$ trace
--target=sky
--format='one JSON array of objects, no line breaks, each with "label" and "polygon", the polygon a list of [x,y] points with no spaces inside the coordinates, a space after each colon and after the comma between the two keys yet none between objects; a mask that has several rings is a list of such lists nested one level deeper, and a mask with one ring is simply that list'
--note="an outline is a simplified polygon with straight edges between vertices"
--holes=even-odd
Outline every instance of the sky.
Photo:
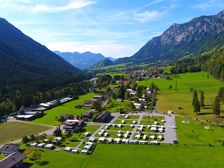
[{"label": "sky", "polygon": [[101,53],[108,57],[110,56],[115,58],[131,56],[135,53],[148,41],[153,37],[160,35],[174,23],[182,23],[190,21],[192,18],[204,15],[214,15],[224,9],[224,0],[0,0],[0,17],[4,18],[14,25],[27,35],[44,45],[53,51],[74,52],[74,51],[83,52],[90,51],[96,53]]}]

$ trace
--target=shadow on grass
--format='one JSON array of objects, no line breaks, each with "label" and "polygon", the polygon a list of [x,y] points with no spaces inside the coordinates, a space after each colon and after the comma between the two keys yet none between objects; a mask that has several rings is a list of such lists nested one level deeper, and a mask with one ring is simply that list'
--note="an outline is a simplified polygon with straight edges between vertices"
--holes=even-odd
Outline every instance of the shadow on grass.
[{"label": "shadow on grass", "polygon": [[22,167],[23,168],[29,168],[33,166],[33,164],[31,163],[23,162]]},{"label": "shadow on grass", "polygon": [[41,166],[45,166],[49,164],[49,161],[41,161],[37,163],[39,164],[37,165]]},{"label": "shadow on grass", "polygon": [[197,114],[200,115],[206,115],[213,114],[215,113],[209,112],[201,112]]}]

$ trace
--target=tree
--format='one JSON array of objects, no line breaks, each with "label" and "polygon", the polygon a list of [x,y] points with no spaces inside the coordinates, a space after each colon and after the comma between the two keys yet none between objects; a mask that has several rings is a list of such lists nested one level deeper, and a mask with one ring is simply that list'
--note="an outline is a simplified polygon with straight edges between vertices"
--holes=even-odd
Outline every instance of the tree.
[{"label": "tree", "polygon": [[202,91],[200,91],[200,106],[203,107],[204,107],[205,103],[204,105],[204,92]]},{"label": "tree", "polygon": [[125,97],[125,87],[123,83],[120,85],[118,96],[119,94],[118,98],[121,98],[123,101]]},{"label": "tree", "polygon": [[194,108],[194,112],[198,113],[199,111],[200,113],[200,103],[198,98],[198,94],[197,90],[194,90],[193,95],[193,99],[192,104]]},{"label": "tree", "polygon": [[127,101],[130,97],[130,94],[126,89],[125,94],[125,98]]},{"label": "tree", "polygon": [[131,110],[133,111],[137,110],[136,109],[133,103],[131,101],[130,106]]},{"label": "tree", "polygon": [[22,140],[23,145],[24,144],[27,144],[30,140],[27,136],[24,136]]},{"label": "tree", "polygon": [[221,111],[220,110],[220,100],[219,96],[216,96],[213,108],[214,115],[215,113],[218,117],[219,116]]},{"label": "tree", "polygon": [[55,131],[53,133],[54,136],[61,137],[62,136],[62,132],[60,128],[60,127],[61,126],[57,127]]},{"label": "tree", "polygon": [[143,87],[142,86],[138,86],[136,90],[136,93],[137,97],[141,98],[140,97],[142,96],[143,92]]},{"label": "tree", "polygon": [[221,102],[224,102],[224,87],[222,87],[219,89],[218,96]]},{"label": "tree", "polygon": [[35,162],[41,159],[41,152],[37,151],[35,151],[31,154],[30,159],[31,160]]},{"label": "tree", "polygon": [[30,141],[34,142],[36,139],[35,135],[30,135]]},{"label": "tree", "polygon": [[101,101],[95,101],[93,105],[94,109],[98,112],[102,112],[103,110],[101,106]]},{"label": "tree", "polygon": [[72,132],[70,131],[68,131],[66,135],[67,137],[71,137],[72,136]]}]

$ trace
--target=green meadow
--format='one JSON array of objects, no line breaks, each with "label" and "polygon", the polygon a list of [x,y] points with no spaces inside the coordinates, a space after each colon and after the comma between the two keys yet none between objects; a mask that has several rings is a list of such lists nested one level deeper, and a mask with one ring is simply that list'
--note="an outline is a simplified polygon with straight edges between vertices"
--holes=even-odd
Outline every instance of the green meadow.
[{"label": "green meadow", "polygon": [[[220,168],[224,167],[223,156],[224,158],[224,148],[223,144],[224,138],[223,132],[224,128],[209,124],[202,123],[195,120],[188,119],[181,117],[176,117],[177,125],[177,132],[179,144],[177,145],[161,144],[160,146],[142,145],[133,145],[111,144],[98,144],[92,155],[71,154],[63,151],[57,152],[49,150],[42,150],[42,159],[31,167],[45,167],[49,168],[66,167],[73,165],[78,168],[112,168],[116,167],[121,168],[134,168],[138,167],[145,168],[152,167],[161,168],[165,167],[170,168],[188,167],[197,168],[204,168],[202,167],[211,168]],[[205,129],[205,126],[209,126],[209,129]],[[25,162],[30,162],[28,158]],[[183,124],[182,121],[188,122]]]},{"label": "green meadow", "polygon": [[219,147],[224,145],[224,127],[219,127],[207,122],[199,122],[195,120],[189,120],[183,117],[176,117],[177,131],[178,136],[178,140],[180,144],[190,145],[207,146],[217,146]]},{"label": "green meadow", "polygon": [[85,109],[78,109],[74,107],[77,105],[81,105],[83,104],[85,100],[91,100],[95,94],[94,93],[90,93],[85,95],[79,96],[79,100],[74,100],[64,104],[56,107],[52,109],[45,111],[45,115],[41,118],[39,118],[33,121],[33,122],[42,124],[53,125],[57,125],[59,124],[59,120],[58,122],[57,117],[60,117],[61,114],[70,114],[75,116],[80,115],[83,113],[89,111]]},{"label": "green meadow", "polygon": [[[36,168],[37,167],[58,168],[65,167],[90,168],[133,168],[139,167],[144,168],[154,167],[159,168],[173,168],[186,167],[200,168],[204,167],[211,168],[222,168],[224,165],[223,159],[224,153],[223,147],[209,147],[193,146],[189,147],[183,146],[163,145],[159,146],[132,145],[119,145],[99,144],[95,150],[92,155],[87,156],[78,154],[72,154],[61,151],[62,152],[57,152],[44,150],[42,153],[42,158],[39,163],[35,163],[32,167]],[[30,161],[27,159],[28,163]]]},{"label": "green meadow", "polygon": [[18,122],[8,122],[4,123],[1,123],[0,126],[0,145],[11,141],[14,141],[28,135],[28,136],[34,134],[45,131],[49,129],[50,129],[50,127],[38,125],[30,123]]},{"label": "green meadow", "polygon": [[111,100],[111,102],[107,105],[106,106],[106,110],[112,113],[119,112],[120,110],[121,109],[122,109],[127,112],[127,111],[131,111],[131,106],[129,101],[126,101],[120,102],[116,100]]},{"label": "green meadow", "polygon": [[[157,105],[157,109],[161,112],[166,112],[169,110],[179,114],[186,115],[199,118],[201,119],[221,122],[223,120],[216,117],[212,112],[212,106],[214,102],[215,96],[217,96],[219,88],[224,85],[224,82],[217,80],[206,72],[199,72],[197,73],[188,73],[180,74],[177,76],[172,76],[172,80],[162,79],[151,79],[142,81],[138,81],[140,85],[149,86],[152,82],[156,84],[160,90]],[[201,109],[200,115],[196,115],[193,111],[192,100],[192,89],[202,90],[205,94],[205,109]],[[172,89],[168,88],[172,85]]]}]

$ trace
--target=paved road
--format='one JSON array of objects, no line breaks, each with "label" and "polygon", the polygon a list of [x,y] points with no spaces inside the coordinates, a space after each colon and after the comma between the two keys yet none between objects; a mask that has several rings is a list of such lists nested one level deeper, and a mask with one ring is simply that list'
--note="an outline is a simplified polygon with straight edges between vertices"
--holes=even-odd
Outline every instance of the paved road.
[{"label": "paved road", "polygon": [[178,140],[177,139],[176,129],[172,128],[172,126],[175,126],[176,127],[175,117],[174,115],[168,116],[166,114],[165,119],[166,121],[164,125],[165,127],[164,142],[165,143],[173,143],[174,140]]},{"label": "paved road", "polygon": [[133,139],[134,136],[137,131],[137,129],[143,117],[143,114],[140,114],[140,116],[138,120],[137,124],[135,124],[135,128],[134,128],[130,137],[129,140]]}]

